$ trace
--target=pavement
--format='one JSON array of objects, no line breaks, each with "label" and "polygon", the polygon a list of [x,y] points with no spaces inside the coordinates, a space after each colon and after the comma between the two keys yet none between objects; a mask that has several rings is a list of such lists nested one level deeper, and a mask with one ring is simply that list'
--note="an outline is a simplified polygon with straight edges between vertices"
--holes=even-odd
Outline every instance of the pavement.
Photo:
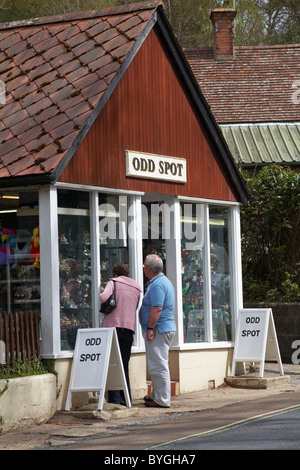
[{"label": "pavement", "polygon": [[102,410],[97,410],[97,403],[89,403],[79,409],[68,412],[58,411],[48,422],[38,425],[33,425],[9,431],[0,435],[0,450],[39,450],[55,448],[98,436],[111,435],[122,431],[122,427],[130,425],[156,423],[162,419],[174,419],[174,415],[179,415],[217,408],[221,409],[227,405],[263,398],[288,392],[295,392],[300,390],[300,365],[287,364],[283,365],[284,377],[279,374],[278,364],[265,363],[264,378],[259,378],[258,370],[247,370],[246,376],[239,376],[239,380],[235,384],[232,380],[225,381],[220,387],[171,397],[171,408],[145,408],[143,399],[133,400],[131,408],[105,403]]}]

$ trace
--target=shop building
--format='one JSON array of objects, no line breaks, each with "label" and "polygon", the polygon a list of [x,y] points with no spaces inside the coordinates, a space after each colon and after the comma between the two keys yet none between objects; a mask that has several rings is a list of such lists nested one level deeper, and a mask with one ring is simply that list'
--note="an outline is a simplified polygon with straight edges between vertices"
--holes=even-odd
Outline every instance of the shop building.
[{"label": "shop building", "polygon": [[[36,309],[41,313],[41,357],[54,360],[61,391],[58,407],[65,404],[77,328],[100,327],[99,306],[99,290],[109,279],[113,265],[120,261],[129,263],[131,276],[144,286],[143,259],[147,253],[156,252],[164,258],[165,271],[175,287],[177,332],[170,354],[171,379],[179,383],[180,393],[208,388],[209,382],[219,386],[230,371],[236,322],[242,303],[242,288],[239,217],[241,204],[246,204],[250,196],[223,137],[170,27],[159,1],[0,25],[1,79],[5,85],[5,103],[0,106],[0,220],[2,236],[0,275],[2,312]],[[130,367],[133,398],[143,396],[146,389],[146,367],[143,338],[137,326]]]}]

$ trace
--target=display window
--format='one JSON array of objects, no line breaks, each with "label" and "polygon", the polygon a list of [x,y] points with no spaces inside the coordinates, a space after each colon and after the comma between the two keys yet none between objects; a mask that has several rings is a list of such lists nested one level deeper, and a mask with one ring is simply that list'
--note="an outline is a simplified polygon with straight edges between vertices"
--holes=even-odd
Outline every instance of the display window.
[{"label": "display window", "polygon": [[33,190],[29,191],[0,192],[0,304],[0,313],[20,312],[28,310],[36,310],[40,313],[40,253],[39,220],[38,192]]},{"label": "display window", "polygon": [[[181,249],[182,271],[182,300],[183,322],[183,339],[185,343],[230,341],[232,337],[231,301],[230,244],[230,209],[225,207],[193,203],[181,203]],[[204,217],[208,207],[208,218]]]},{"label": "display window", "polygon": [[85,192],[64,190],[58,190],[58,220],[59,254],[60,308],[61,336],[61,350],[74,350],[76,338],[78,328],[83,328],[92,327],[91,272],[91,241],[90,226],[89,193]]},{"label": "display window", "polygon": [[129,264],[129,256],[128,237],[127,233],[128,229],[128,223],[127,219],[128,215],[128,199],[126,196],[122,196],[99,193],[99,205],[98,209],[99,229],[100,255],[101,291],[102,289],[103,291],[107,283],[112,276],[112,269],[115,264],[121,262],[125,264]]},{"label": "display window", "polygon": [[210,206],[209,211],[210,244],[211,294],[212,316],[213,337],[213,341],[226,341],[231,340],[231,295],[230,282],[231,278],[230,271],[230,265],[229,242],[230,224],[229,209],[224,207]]},{"label": "display window", "polygon": [[183,327],[184,343],[206,342],[205,286],[204,253],[205,249],[204,234],[204,205],[193,203],[181,203],[181,248],[182,270],[182,297],[183,319]]}]

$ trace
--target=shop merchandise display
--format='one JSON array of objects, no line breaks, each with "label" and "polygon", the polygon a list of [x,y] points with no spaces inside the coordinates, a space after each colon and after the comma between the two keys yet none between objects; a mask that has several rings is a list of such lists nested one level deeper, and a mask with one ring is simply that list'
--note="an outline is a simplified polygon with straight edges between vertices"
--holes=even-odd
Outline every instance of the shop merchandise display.
[{"label": "shop merchandise display", "polygon": [[[182,290],[183,308],[184,342],[207,342],[206,333],[204,294],[203,262],[198,250],[182,250]],[[217,272],[217,259],[212,254],[211,261],[211,275],[212,315],[213,341],[226,341],[230,339],[230,317],[228,301],[228,295],[230,279],[229,276],[225,276]]]},{"label": "shop merchandise display", "polygon": [[39,240],[39,227],[35,227],[32,233],[26,229],[20,229],[2,228],[1,232],[0,253],[0,282],[1,286],[0,301],[0,313],[21,311],[39,307],[40,301],[40,263]]},{"label": "shop merchandise display", "polygon": [[[59,255],[60,291],[60,312],[61,334],[61,346],[63,350],[70,350],[74,348],[78,328],[83,328],[92,327],[91,314],[91,272],[90,249],[90,239],[88,231],[82,234],[76,233],[72,237],[72,229],[70,229],[70,224],[66,223],[63,231],[59,236]],[[74,232],[76,227],[72,227]]]}]

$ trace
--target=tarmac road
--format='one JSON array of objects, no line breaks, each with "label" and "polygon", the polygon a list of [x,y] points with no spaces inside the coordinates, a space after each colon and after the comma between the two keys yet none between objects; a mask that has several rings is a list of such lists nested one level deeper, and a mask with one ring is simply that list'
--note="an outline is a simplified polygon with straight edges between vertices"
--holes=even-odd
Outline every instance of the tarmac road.
[{"label": "tarmac road", "polygon": [[150,449],[158,452],[162,450],[167,450],[173,452],[180,450],[186,451],[191,450],[264,450],[300,450],[300,405],[296,405],[287,408],[241,420],[228,425],[225,425],[210,431],[199,433],[174,440],[162,445],[155,446]]},{"label": "tarmac road", "polygon": [[[113,455],[108,451],[122,451],[126,451],[125,456],[132,450],[146,450],[156,454],[163,450],[174,451],[180,450],[221,449],[282,449],[300,449],[300,391],[292,393],[288,392],[259,399],[229,405],[222,408],[206,410],[199,412],[170,416],[166,419],[160,418],[156,424],[152,422],[148,424],[144,421],[140,423],[129,425],[119,428],[115,435],[104,435],[81,441],[74,444],[56,447],[52,445],[52,449],[69,450],[105,450],[105,456]],[[212,430],[216,430],[209,435],[207,433]],[[187,439],[187,435],[193,437]]]}]

